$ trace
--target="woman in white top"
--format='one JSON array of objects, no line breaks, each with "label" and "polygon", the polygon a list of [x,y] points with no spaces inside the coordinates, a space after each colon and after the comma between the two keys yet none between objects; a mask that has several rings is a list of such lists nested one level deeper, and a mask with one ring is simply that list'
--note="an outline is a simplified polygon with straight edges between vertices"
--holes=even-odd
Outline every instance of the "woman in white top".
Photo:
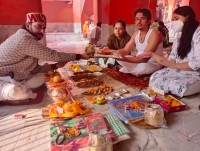
[{"label": "woman in white top", "polygon": [[200,86],[199,88],[200,80],[200,30],[199,23],[195,19],[195,13],[191,7],[187,6],[183,6],[178,8],[174,11],[171,24],[174,31],[181,35],[175,39],[173,43],[172,50],[168,59],[161,57],[156,54],[151,52],[146,53],[141,57],[144,58],[150,56],[155,59],[158,63],[167,67],[156,72],[151,76],[150,81],[150,86],[156,87],[161,89],[165,91],[165,93],[171,92],[171,93],[181,97],[184,96],[190,95],[195,93],[200,92]]}]

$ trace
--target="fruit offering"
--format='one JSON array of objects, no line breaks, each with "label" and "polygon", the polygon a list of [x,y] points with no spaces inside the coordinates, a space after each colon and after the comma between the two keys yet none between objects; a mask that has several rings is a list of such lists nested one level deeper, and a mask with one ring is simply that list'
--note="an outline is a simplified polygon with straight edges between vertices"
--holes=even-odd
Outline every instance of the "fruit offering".
[{"label": "fruit offering", "polygon": [[47,83],[47,87],[51,89],[52,88],[62,88],[62,87],[67,85],[67,84],[66,80],[63,79],[59,72],[51,70],[49,70],[46,75],[45,78],[47,82],[46,85]]},{"label": "fruit offering", "polygon": [[81,67],[86,71],[91,72],[99,72],[103,70],[102,67],[101,67],[97,65],[89,65]]},{"label": "fruit offering", "polygon": [[84,93],[84,94],[89,95],[103,95],[101,94],[106,95],[112,92],[113,90],[113,88],[106,85],[101,85],[97,88],[92,88],[85,92]]},{"label": "fruit offering", "polygon": [[151,97],[155,96],[160,95],[160,94],[151,89],[148,91],[149,98],[150,97]]},{"label": "fruit offering", "polygon": [[77,83],[77,87],[84,88],[98,86],[104,83],[102,82],[104,81],[97,79],[93,78],[95,79],[87,80],[81,80],[81,81]]},{"label": "fruit offering", "polygon": [[105,55],[111,55],[112,54],[112,50],[108,49],[100,49],[102,50],[98,50],[97,53]]},{"label": "fruit offering", "polygon": [[46,81],[50,81],[54,76],[61,76],[59,72],[52,70],[48,70],[47,74],[45,75],[45,79]]},{"label": "fruit offering", "polygon": [[97,77],[93,74],[91,73],[90,73],[80,73],[82,74],[78,74],[70,77],[72,80],[76,82],[79,81],[83,79],[88,79],[92,80],[92,79]]},{"label": "fruit offering", "polygon": [[81,66],[78,64],[71,64],[69,67],[69,69],[73,70],[75,72],[79,72],[81,70]]},{"label": "fruit offering", "polygon": [[96,97],[88,96],[87,99],[89,101],[93,104],[95,104],[102,105],[106,103],[105,98],[105,96],[103,95],[99,95]]},{"label": "fruit offering", "polygon": [[59,87],[61,88],[56,88],[48,89],[48,91],[47,92],[54,101],[69,101],[69,97],[67,89],[64,87]]},{"label": "fruit offering", "polygon": [[88,95],[87,100],[93,104],[96,104],[96,97],[89,96]]},{"label": "fruit offering", "polygon": [[162,99],[160,100],[169,106],[172,107],[181,106],[182,105],[179,101],[172,97],[168,95],[164,98],[166,99]]},{"label": "fruit offering", "polygon": [[61,82],[63,80],[61,76],[60,75],[56,75],[52,78],[52,82],[57,83]]},{"label": "fruit offering", "polygon": [[96,101],[98,105],[102,105],[106,103],[105,98],[105,96],[104,95],[100,95],[97,97],[97,101]]},{"label": "fruit offering", "polygon": [[50,88],[59,88],[66,87],[67,83],[66,80],[62,79],[61,75],[56,75],[52,77],[51,77],[50,81],[49,79],[48,88],[52,89]]},{"label": "fruit offering", "polygon": [[83,105],[79,100],[76,100],[73,102],[58,101],[50,107],[49,112],[49,116],[52,118],[72,118],[78,115],[80,115],[87,114],[91,112],[89,109],[85,109]]}]

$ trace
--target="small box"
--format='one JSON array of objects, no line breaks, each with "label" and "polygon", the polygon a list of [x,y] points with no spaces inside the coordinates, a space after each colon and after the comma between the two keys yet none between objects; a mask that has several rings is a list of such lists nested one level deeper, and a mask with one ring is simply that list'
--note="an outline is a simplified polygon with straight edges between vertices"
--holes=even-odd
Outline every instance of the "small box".
[{"label": "small box", "polygon": [[[110,112],[115,115],[117,115],[120,119],[121,120],[127,123],[129,119],[141,116],[145,115],[144,114],[144,112],[146,104],[148,103],[146,97],[145,97],[142,95],[136,95],[138,96],[134,96],[122,99],[115,100],[111,101],[107,104],[109,104],[109,112]],[[132,105],[136,103],[138,105],[139,109],[140,110],[133,109],[129,110],[125,110],[125,106],[128,104],[131,104],[129,105],[134,106]]]},{"label": "small box", "polygon": [[[185,110],[186,106],[186,104],[185,104],[179,100],[174,97],[170,95],[168,95],[164,97],[155,97],[154,102],[155,102],[161,105],[163,109],[167,110],[169,112],[175,112],[183,110]],[[177,106],[172,106],[168,105],[165,101],[162,101],[168,97],[172,98],[170,99],[174,99],[174,100],[179,102],[181,104]]]}]

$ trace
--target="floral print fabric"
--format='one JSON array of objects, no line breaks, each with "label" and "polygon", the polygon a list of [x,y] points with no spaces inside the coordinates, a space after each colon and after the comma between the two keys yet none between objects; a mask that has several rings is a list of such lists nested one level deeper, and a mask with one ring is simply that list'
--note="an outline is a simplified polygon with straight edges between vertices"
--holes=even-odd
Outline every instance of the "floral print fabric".
[{"label": "floral print fabric", "polygon": [[188,62],[189,66],[194,70],[191,71],[187,71],[174,69],[167,67],[154,73],[150,78],[150,82],[149,85],[155,87],[156,87],[165,91],[165,93],[171,92],[171,93],[182,97],[188,88],[189,87],[193,84],[198,81],[200,81],[200,32],[200,27],[198,27],[195,32],[192,39],[191,46],[192,44],[191,50],[188,54],[183,60],[178,57],[177,50],[179,42],[179,38],[176,39],[173,44],[172,51],[169,57],[170,60],[174,60],[177,64],[178,63]]}]

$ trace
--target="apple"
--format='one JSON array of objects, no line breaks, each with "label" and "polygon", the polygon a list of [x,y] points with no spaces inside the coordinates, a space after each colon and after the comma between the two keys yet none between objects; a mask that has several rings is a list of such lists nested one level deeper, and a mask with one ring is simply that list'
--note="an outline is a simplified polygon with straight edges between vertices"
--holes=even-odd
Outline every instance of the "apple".
[{"label": "apple", "polygon": [[96,104],[97,103],[98,105],[102,105],[105,104],[105,96],[103,95],[99,95],[97,98]]},{"label": "apple", "polygon": [[101,101],[105,99],[104,95],[100,95],[97,97],[97,101]]},{"label": "apple", "polygon": [[78,72],[79,70],[78,66],[77,68],[74,69],[75,72]]},{"label": "apple", "polygon": [[61,81],[62,81],[62,77],[59,75],[57,75],[53,77],[53,82],[57,83]]}]

